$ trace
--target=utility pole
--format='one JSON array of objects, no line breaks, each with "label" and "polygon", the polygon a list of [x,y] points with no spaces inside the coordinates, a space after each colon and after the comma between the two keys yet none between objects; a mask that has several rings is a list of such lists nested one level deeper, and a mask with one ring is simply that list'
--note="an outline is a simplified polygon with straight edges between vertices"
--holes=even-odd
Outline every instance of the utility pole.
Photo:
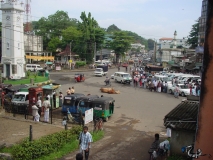
[{"label": "utility pole", "polygon": [[94,44],[94,63],[95,65],[96,57],[96,41]]},{"label": "utility pole", "polygon": [[101,46],[101,64],[103,59],[102,50],[102,44]]},{"label": "utility pole", "polygon": [[154,63],[156,63],[156,40],[154,40]]},{"label": "utility pole", "polygon": [[72,46],[72,40],[70,43],[70,62],[69,60],[70,64],[70,70],[72,66],[71,61],[71,52],[72,48],[71,50]]}]

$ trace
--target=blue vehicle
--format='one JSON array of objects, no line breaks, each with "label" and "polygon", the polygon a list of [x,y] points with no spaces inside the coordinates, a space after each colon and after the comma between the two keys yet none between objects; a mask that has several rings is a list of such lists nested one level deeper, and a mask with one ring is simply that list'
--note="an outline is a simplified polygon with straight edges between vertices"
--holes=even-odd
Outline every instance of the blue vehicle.
[{"label": "blue vehicle", "polygon": [[77,114],[78,112],[76,104],[75,106],[76,102],[76,98],[77,99],[81,97],[85,97],[85,96],[84,94],[76,93],[74,94],[64,96],[64,98],[61,112],[64,114],[67,114],[67,110],[69,107],[69,112],[72,114]]},{"label": "blue vehicle", "polygon": [[81,111],[84,116],[86,110],[88,110],[92,108],[92,101],[99,98],[99,96],[97,95],[91,95],[82,97],[76,99],[75,105],[77,106],[78,110],[82,110]]}]

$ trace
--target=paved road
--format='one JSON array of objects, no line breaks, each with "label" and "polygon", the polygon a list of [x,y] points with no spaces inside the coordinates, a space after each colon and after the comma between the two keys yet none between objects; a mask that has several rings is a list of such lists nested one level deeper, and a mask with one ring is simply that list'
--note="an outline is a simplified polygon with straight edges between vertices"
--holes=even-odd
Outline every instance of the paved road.
[{"label": "paved road", "polygon": [[[124,85],[119,83],[115,83],[112,79],[112,87],[116,90],[118,90],[122,93],[110,95],[100,92],[100,88],[104,87],[104,83],[105,77],[94,77],[92,72],[84,72],[86,78],[86,82],[76,83],[71,79],[74,77],[74,72],[70,72],[62,73],[51,73],[51,78],[57,82],[63,84],[61,90],[65,93],[68,87],[74,86],[77,93],[92,94],[108,96],[112,96],[115,100],[115,111],[114,115],[110,118],[109,122],[105,123],[106,133],[107,137],[114,137],[102,141],[103,145],[97,149],[94,147],[91,158],[94,160],[99,159],[108,159],[106,154],[97,154],[101,152],[105,152],[111,155],[110,159],[140,159],[144,155],[140,155],[143,153],[147,155],[147,150],[149,147],[152,140],[150,136],[153,137],[154,133],[165,133],[165,128],[163,125],[163,120],[165,115],[175,107],[179,104],[182,98],[176,99],[171,95],[163,93],[150,92],[150,91],[145,89],[139,88],[135,88],[131,85]],[[114,73],[117,69],[110,69],[108,75],[109,76]],[[130,152],[131,148],[135,151],[128,157],[126,153],[127,151]],[[142,145],[143,142],[149,142],[149,144],[146,144],[147,148],[141,148],[144,144]],[[69,155],[66,159],[72,159],[74,155]],[[117,158],[117,153],[124,155]],[[110,145],[114,142],[112,141],[116,142],[116,146]],[[125,71],[125,68],[121,68],[121,70]],[[148,134],[149,136],[143,136]],[[149,137],[149,140],[145,139]],[[134,153],[135,156],[131,155]],[[107,131],[108,128],[110,132]],[[103,146],[105,145],[109,147]],[[98,159],[96,156],[98,155]]]}]

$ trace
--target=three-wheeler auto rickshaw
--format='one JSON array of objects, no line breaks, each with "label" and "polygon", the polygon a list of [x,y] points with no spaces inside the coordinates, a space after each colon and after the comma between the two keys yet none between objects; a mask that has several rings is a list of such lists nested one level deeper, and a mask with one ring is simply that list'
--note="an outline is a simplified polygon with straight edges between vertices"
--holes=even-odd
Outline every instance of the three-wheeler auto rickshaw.
[{"label": "three-wheeler auto rickshaw", "polygon": [[81,111],[83,115],[85,115],[85,111],[91,109],[92,107],[92,101],[99,98],[99,96],[97,95],[90,95],[82,97],[76,99],[75,105],[77,106],[78,111]]},{"label": "three-wheeler auto rickshaw", "polygon": [[115,100],[111,97],[101,97],[97,99],[94,99],[92,102],[92,106],[94,109],[94,116],[97,117],[101,118],[105,121],[107,122],[109,117],[114,113],[114,104]]},{"label": "three-wheeler auto rickshaw", "polygon": [[84,97],[86,95],[79,93],[75,93],[73,94],[64,96],[62,108],[61,112],[64,114],[67,114],[67,109],[69,108],[70,113],[72,114],[76,114],[78,113],[77,108],[76,104],[75,106],[76,99],[80,97]]},{"label": "three-wheeler auto rickshaw", "polygon": [[80,73],[76,73],[75,76],[74,80],[75,78],[75,82],[84,82],[85,81],[85,77],[84,74]]}]

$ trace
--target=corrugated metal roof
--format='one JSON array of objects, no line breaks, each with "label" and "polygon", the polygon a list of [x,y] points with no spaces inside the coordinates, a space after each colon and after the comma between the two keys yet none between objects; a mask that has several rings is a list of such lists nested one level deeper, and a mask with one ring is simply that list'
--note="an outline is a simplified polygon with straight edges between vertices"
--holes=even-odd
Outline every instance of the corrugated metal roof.
[{"label": "corrugated metal roof", "polygon": [[186,101],[182,102],[176,107],[167,114],[164,119],[164,126],[169,126],[176,129],[183,130],[194,130],[196,129],[197,121],[197,116],[198,112],[199,102],[193,101]]}]

